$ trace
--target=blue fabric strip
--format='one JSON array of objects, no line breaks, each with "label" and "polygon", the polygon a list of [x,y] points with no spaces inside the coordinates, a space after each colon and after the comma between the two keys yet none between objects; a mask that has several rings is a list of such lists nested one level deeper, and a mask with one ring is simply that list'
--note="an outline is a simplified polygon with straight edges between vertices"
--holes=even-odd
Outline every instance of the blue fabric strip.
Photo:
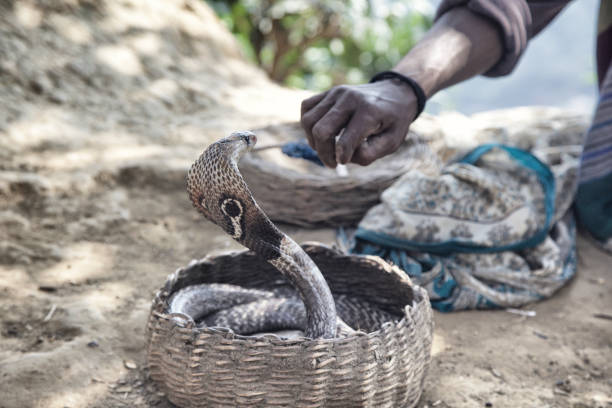
[{"label": "blue fabric strip", "polygon": [[612,151],[612,146],[608,146],[608,147],[598,150],[592,151],[588,153],[582,155],[582,160],[586,160],[603,155],[604,154]]},{"label": "blue fabric strip", "polygon": [[413,242],[385,234],[385,233],[358,228],[354,238],[383,246],[406,250],[428,252],[439,254],[447,254],[455,252],[466,253],[488,253],[512,250],[513,251],[534,247],[543,241],[546,237],[550,228],[554,212],[555,188],[555,181],[554,176],[548,167],[529,152],[521,149],[500,144],[486,144],[478,147],[467,154],[459,161],[464,163],[473,164],[483,155],[495,148],[501,149],[507,152],[511,158],[527,169],[534,171],[545,193],[545,204],[546,216],[544,225],[538,230],[530,238],[502,246],[485,246],[478,244],[453,240],[435,243]]},{"label": "blue fabric strip", "polygon": [[598,129],[612,124],[612,120],[606,120],[608,121],[601,122],[592,126],[591,127],[588,131],[588,132],[592,132]]},{"label": "blue fabric strip", "polygon": [[306,141],[298,141],[296,142],[289,142],[285,143],[282,147],[282,152],[286,155],[290,157],[297,158],[301,158],[312,162],[320,166],[324,166],[324,165],[318,156],[316,151],[309,146]]}]

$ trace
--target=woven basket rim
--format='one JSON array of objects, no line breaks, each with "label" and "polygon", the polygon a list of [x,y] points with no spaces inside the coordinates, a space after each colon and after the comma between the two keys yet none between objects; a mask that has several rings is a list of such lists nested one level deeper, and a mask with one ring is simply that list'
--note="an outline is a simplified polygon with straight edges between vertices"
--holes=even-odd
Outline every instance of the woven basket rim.
[{"label": "woven basket rim", "polygon": [[[352,341],[359,338],[368,337],[372,338],[379,336],[385,331],[394,330],[414,319],[414,315],[429,304],[429,298],[425,289],[412,283],[408,275],[396,266],[388,263],[380,257],[372,255],[341,254],[348,257],[356,257],[368,259],[383,266],[383,270],[387,273],[394,275],[411,288],[413,292],[413,304],[406,304],[402,309],[403,315],[401,319],[382,323],[379,329],[369,332],[357,331],[349,336],[326,339],[315,339],[304,337],[284,338],[272,333],[261,335],[240,335],[228,328],[218,327],[198,327],[192,317],[181,313],[167,313],[168,303],[171,294],[167,289],[171,287],[180,272],[197,264],[214,261],[214,259],[222,256],[246,254],[251,251],[246,250],[230,250],[208,255],[198,260],[193,260],[185,267],[181,267],[168,276],[162,288],[157,291],[152,303],[151,315],[159,319],[170,321],[176,326],[189,331],[195,336],[203,334],[238,343],[265,343],[276,346],[286,346],[322,344],[334,344]],[[301,244],[304,249],[317,249],[337,254],[340,252],[324,244],[314,241],[308,241]]]},{"label": "woven basket rim", "polygon": [[[194,335],[198,335],[202,334],[214,336],[218,336],[223,339],[237,342],[258,343],[266,343],[277,346],[281,345],[288,346],[293,346],[297,344],[309,345],[318,344],[333,344],[351,341],[358,338],[365,337],[375,337],[380,336],[382,332],[395,329],[404,324],[422,307],[422,303],[429,301],[423,288],[418,288],[419,295],[424,294],[426,296],[415,296],[419,300],[413,305],[406,305],[404,309],[404,315],[400,320],[394,321],[390,321],[383,323],[379,329],[368,333],[360,331],[345,337],[339,337],[328,339],[315,339],[304,337],[284,338],[272,333],[263,335],[252,336],[248,336],[237,334],[227,328],[217,327],[197,327],[190,316],[177,313],[163,313],[155,311],[152,314],[158,318],[173,321],[176,326],[186,329],[191,330]],[[181,325],[181,320],[186,323]]]}]

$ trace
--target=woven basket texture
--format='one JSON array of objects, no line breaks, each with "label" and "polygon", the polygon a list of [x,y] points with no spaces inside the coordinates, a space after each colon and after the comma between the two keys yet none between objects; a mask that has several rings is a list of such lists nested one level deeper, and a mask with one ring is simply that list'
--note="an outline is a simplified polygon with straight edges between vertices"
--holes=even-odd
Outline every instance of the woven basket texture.
[{"label": "woven basket texture", "polygon": [[[357,224],[368,210],[379,202],[381,193],[403,174],[412,169],[426,172],[437,171],[440,166],[440,159],[429,147],[426,142],[410,132],[403,145],[393,154],[366,167],[350,164],[346,166],[347,174],[341,176],[337,170],[319,166],[306,160],[287,157],[277,148],[258,150],[244,156],[238,164],[242,174],[259,205],[272,220],[307,227],[336,226],[349,226]],[[284,124],[255,131],[260,140],[304,140],[306,136],[298,124]],[[282,137],[276,134],[282,132]]]},{"label": "woven basket texture", "polygon": [[154,299],[147,327],[147,359],[151,377],[167,395],[170,401],[181,407],[414,407],[419,400],[430,361],[433,328],[432,313],[426,291],[413,284],[403,272],[378,258],[346,255],[317,243],[304,244],[306,251],[320,268],[334,295],[351,295],[398,317],[395,321],[381,322],[366,333],[362,332],[343,338],[314,340],[302,338],[287,339],[274,335],[242,336],[217,328],[197,328],[190,317],[167,313],[169,295],[186,286],[203,283],[228,283],[253,288],[270,288],[288,284],[274,268],[249,250],[204,258],[174,272]]}]

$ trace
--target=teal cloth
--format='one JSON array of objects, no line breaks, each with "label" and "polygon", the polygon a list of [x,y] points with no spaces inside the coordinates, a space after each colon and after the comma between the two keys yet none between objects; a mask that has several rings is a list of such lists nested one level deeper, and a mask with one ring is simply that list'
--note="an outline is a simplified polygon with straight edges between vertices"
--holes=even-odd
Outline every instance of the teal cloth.
[{"label": "teal cloth", "polygon": [[427,290],[433,307],[444,312],[460,310],[517,307],[549,297],[574,276],[576,268],[574,220],[570,208],[576,183],[578,158],[565,155],[543,161],[530,151],[494,143],[478,146],[456,162],[448,164],[439,175],[426,175],[417,171],[407,173],[384,192],[380,204],[370,209],[358,226],[351,248],[353,253],[379,256],[404,270],[415,282]]},{"label": "teal cloth", "polygon": [[355,234],[355,238],[388,247],[405,250],[413,250],[439,254],[448,254],[460,252],[469,253],[489,253],[530,248],[540,243],[545,239],[549,232],[554,211],[555,191],[555,178],[548,166],[542,162],[529,152],[517,148],[496,143],[482,145],[472,150],[457,162],[473,165],[484,155],[496,148],[505,151],[509,157],[523,167],[533,172],[541,185],[545,195],[545,206],[546,214],[545,223],[529,237],[500,245],[480,245],[470,242],[461,241],[454,239],[441,242],[429,243],[410,241],[392,236],[381,232],[358,228]]}]

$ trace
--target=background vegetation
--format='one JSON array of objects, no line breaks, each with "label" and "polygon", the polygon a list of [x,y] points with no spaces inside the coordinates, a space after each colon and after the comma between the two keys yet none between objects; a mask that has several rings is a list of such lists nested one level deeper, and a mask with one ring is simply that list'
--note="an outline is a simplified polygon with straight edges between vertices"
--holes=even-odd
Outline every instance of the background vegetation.
[{"label": "background vegetation", "polygon": [[321,90],[340,83],[360,83],[366,81],[377,72],[391,68],[413,45],[432,22],[432,10],[427,0],[320,0],[316,1],[296,0],[207,0],[240,42],[247,56],[264,69],[274,81],[293,87]]}]

